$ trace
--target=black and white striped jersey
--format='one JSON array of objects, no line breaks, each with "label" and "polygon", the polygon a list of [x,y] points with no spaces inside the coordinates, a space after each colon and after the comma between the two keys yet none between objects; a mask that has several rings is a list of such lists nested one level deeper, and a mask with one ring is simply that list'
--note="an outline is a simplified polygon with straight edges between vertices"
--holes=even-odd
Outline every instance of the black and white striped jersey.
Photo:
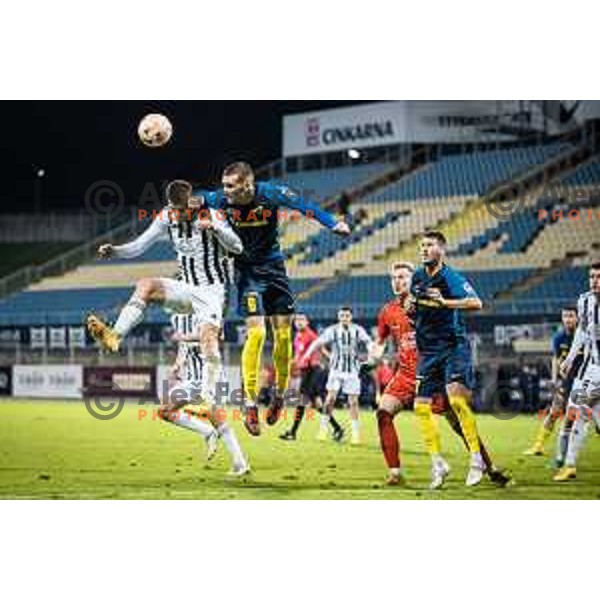
[{"label": "black and white striped jersey", "polygon": [[578,325],[570,351],[565,361],[570,365],[579,351],[583,346],[584,354],[583,362],[577,376],[582,377],[589,365],[593,365],[600,366],[600,313],[599,300],[596,294],[590,291],[581,295],[578,300]]},{"label": "black and white striped jersey", "polygon": [[341,373],[358,374],[361,362],[360,359],[361,350],[364,351],[372,342],[370,337],[362,326],[352,323],[349,325],[335,324],[325,329],[323,333],[319,336],[319,345],[324,345],[329,347],[331,351],[330,362],[330,369]]},{"label": "black and white striped jersey", "polygon": [[232,280],[232,261],[229,255],[242,253],[243,247],[240,239],[222,214],[210,208],[212,229],[202,229],[197,218],[188,218],[185,212],[180,213],[165,207],[153,220],[151,225],[137,238],[129,243],[114,247],[114,255],[119,258],[132,258],[142,254],[157,241],[170,239],[177,254],[181,279],[186,283],[197,286],[218,284],[228,288]]},{"label": "black and white striped jersey", "polygon": [[[182,375],[182,379],[195,382],[200,382],[202,378],[203,359],[200,350],[199,342],[188,342],[180,341],[178,350],[184,354],[184,361]],[[171,316],[171,323],[174,330],[183,335],[198,334],[200,324],[195,314],[178,314]]]},{"label": "black and white striped jersey", "polygon": [[577,306],[578,314],[578,324],[572,344],[568,354],[562,364],[561,368],[570,369],[576,357],[583,348],[584,355],[582,363],[577,375],[581,379],[590,365],[600,366],[600,325],[599,304],[597,296],[592,291],[579,295]]},{"label": "black and white striped jersey", "polygon": [[[182,281],[195,286],[219,284],[229,287],[231,281],[231,261],[228,251],[219,240],[215,230],[204,230],[199,228],[196,221],[183,219],[168,221],[168,234],[178,255],[178,259]],[[218,222],[217,218],[212,216],[216,227]],[[225,220],[220,223],[227,223]]]}]

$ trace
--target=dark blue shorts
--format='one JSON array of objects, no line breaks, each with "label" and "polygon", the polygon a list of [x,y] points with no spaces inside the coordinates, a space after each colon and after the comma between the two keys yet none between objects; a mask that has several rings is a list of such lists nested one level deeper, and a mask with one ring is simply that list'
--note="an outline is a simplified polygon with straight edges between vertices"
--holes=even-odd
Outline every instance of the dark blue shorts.
[{"label": "dark blue shorts", "polygon": [[290,284],[283,261],[256,265],[236,265],[236,282],[238,289],[238,313],[243,317],[263,315],[268,316],[293,314],[295,310],[295,300],[290,288]]},{"label": "dark blue shorts", "polygon": [[419,358],[417,368],[417,396],[429,398],[435,394],[443,392],[449,383],[460,383],[469,389],[473,389],[475,381],[471,349],[467,341],[454,346],[441,349],[435,352],[419,352]]}]

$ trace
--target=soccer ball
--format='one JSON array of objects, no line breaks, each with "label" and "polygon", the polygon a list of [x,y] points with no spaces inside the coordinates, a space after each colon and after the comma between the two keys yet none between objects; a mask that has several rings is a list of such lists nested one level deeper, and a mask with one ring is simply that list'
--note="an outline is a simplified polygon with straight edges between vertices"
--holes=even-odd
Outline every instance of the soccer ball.
[{"label": "soccer ball", "polygon": [[142,143],[149,147],[161,147],[168,143],[172,135],[173,129],[170,121],[165,115],[152,113],[145,116],[140,122],[138,128],[138,135]]}]

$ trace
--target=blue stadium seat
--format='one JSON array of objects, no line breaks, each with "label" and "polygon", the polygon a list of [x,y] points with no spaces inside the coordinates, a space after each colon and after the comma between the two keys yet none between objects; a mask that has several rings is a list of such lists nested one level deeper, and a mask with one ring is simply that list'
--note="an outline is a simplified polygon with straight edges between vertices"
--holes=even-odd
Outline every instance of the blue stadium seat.
[{"label": "blue stadium seat", "polygon": [[597,184],[595,183],[600,183],[600,158],[597,158],[582,165],[566,177],[562,178],[562,182],[567,185],[579,186]]},{"label": "blue stadium seat", "polygon": [[499,253],[516,253],[525,251],[534,238],[549,222],[548,218],[538,219],[539,210],[543,209],[550,212],[555,202],[551,199],[540,198],[534,210],[524,210],[513,215],[511,219],[506,221],[500,221],[492,227],[466,241],[462,242],[457,248],[448,254],[456,256],[472,254],[484,248],[490,243],[504,236],[506,240],[499,249]]},{"label": "blue stadium seat", "polygon": [[373,177],[391,166],[386,163],[372,163],[367,164],[318,170],[304,171],[289,173],[281,181],[295,188],[300,192],[303,192],[317,201],[336,195],[345,189],[350,188]]},{"label": "blue stadium seat", "polygon": [[[304,264],[318,263],[325,259],[333,256],[339,251],[359,242],[379,230],[396,221],[400,218],[401,213],[393,211],[375,220],[367,226],[359,227],[348,237],[341,237],[332,235],[330,231],[320,229],[319,233],[309,238],[305,257],[300,262]],[[306,248],[306,242],[302,247]]]},{"label": "blue stadium seat", "polygon": [[427,165],[413,174],[370,195],[366,201],[377,202],[397,199],[414,200],[421,198],[440,197],[456,195],[482,195],[494,184],[511,178],[538,164],[542,164],[552,157],[568,149],[570,145],[562,143],[556,143],[533,147],[509,149],[445,156]]},{"label": "blue stadium seat", "polygon": [[[88,289],[36,291],[24,291],[0,300],[0,325],[69,324],[75,324],[82,323],[91,310],[98,312],[111,320],[115,318],[121,308],[131,296],[132,288],[90,288]],[[149,323],[168,323],[168,316],[161,308],[153,307],[147,311],[145,321]],[[296,294],[314,284],[316,280],[292,280],[292,289]],[[232,302],[235,306],[236,298],[232,298]]]},{"label": "blue stadium seat", "polygon": [[[388,276],[363,276],[339,279],[334,285],[314,294],[304,305],[308,313],[315,316],[334,314],[336,308],[342,305],[348,304],[362,311],[362,317],[374,318],[382,304],[393,297],[390,286],[390,282]],[[465,274],[484,301],[491,301],[497,294],[508,289],[526,277],[532,270],[523,267],[522,269],[472,272]]]}]

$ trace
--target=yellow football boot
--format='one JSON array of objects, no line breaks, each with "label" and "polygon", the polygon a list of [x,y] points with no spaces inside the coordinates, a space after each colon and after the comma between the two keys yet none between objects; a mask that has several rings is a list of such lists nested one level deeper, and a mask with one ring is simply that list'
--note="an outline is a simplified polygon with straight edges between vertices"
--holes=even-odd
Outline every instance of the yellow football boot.
[{"label": "yellow football boot", "polygon": [[91,314],[86,318],[86,326],[91,336],[105,349],[113,353],[117,353],[119,350],[121,342],[121,338],[114,330],[95,315]]},{"label": "yellow football boot", "polygon": [[566,467],[562,467],[554,477],[553,480],[557,482],[562,482],[571,480],[576,478],[577,471],[575,467],[564,466]]}]

